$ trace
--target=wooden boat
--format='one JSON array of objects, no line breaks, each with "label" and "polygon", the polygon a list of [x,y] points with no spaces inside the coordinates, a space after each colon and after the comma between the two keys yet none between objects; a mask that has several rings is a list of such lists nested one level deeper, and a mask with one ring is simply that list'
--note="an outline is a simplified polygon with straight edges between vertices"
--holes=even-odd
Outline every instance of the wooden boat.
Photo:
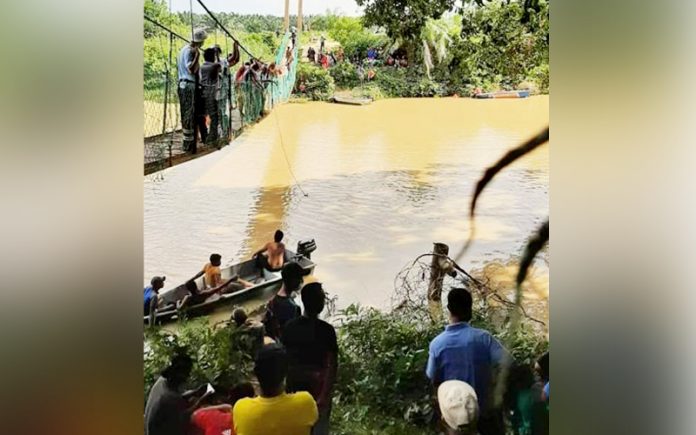
[{"label": "wooden boat", "polygon": [[517,90],[513,91],[503,91],[484,93],[474,94],[473,98],[481,99],[504,98],[527,98],[530,94],[530,90]]},{"label": "wooden boat", "polygon": [[[264,278],[264,274],[256,265],[256,261],[252,259],[221,268],[221,279],[225,280],[235,275],[254,284],[253,286],[235,292],[224,294],[218,293],[207,298],[203,303],[186,308],[180,312],[175,308],[176,302],[189,293],[184,284],[161,292],[162,303],[166,308],[156,311],[155,318],[155,323],[165,323],[177,320],[182,313],[188,318],[198,317],[209,313],[215,309],[225,306],[232,306],[253,298],[269,298],[279,290],[282,283],[280,273],[270,279]],[[299,255],[286,249],[285,256],[285,261],[295,261],[304,269],[312,273],[316,265],[309,257],[311,251]],[[195,280],[199,290],[204,288],[203,275]],[[144,323],[148,324],[150,316],[144,316]],[[297,247],[300,248],[302,243],[308,242],[300,242]],[[314,241],[310,242],[314,247]]]},{"label": "wooden boat", "polygon": [[339,104],[356,105],[361,106],[370,104],[373,99],[364,97],[362,98],[354,97],[338,96],[334,96],[332,99],[333,102]]}]

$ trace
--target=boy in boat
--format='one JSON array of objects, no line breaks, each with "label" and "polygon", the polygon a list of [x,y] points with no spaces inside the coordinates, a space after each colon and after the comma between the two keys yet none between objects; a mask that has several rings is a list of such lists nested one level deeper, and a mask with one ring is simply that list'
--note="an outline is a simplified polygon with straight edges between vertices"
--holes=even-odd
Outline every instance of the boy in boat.
[{"label": "boy in boat", "polygon": [[274,241],[266,243],[263,247],[252,255],[252,259],[256,259],[258,266],[266,271],[276,274],[281,271],[284,264],[285,250],[285,246],[282,241],[284,234],[279,228],[274,235]]},{"label": "boy in boat", "polygon": [[229,293],[253,286],[253,283],[243,280],[237,275],[232,276],[231,278],[223,282],[220,269],[221,263],[221,255],[214,253],[209,258],[210,261],[204,265],[202,270],[190,280],[194,280],[203,275],[204,275],[204,288],[222,288],[224,293]]}]

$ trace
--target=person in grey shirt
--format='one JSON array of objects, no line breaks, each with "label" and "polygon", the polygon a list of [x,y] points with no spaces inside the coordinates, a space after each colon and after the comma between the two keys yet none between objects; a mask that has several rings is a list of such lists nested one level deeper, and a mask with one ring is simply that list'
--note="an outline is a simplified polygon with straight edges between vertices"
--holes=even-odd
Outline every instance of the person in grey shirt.
[{"label": "person in grey shirt", "polygon": [[185,151],[196,152],[196,115],[195,110],[196,88],[198,83],[200,54],[199,49],[205,40],[207,35],[204,29],[196,29],[193,33],[192,41],[181,49],[177,59],[178,83],[177,87],[180,106],[183,135],[183,147]]},{"label": "person in grey shirt", "polygon": [[[192,413],[197,409],[201,402],[206,396],[207,385],[203,385],[201,388],[184,393],[180,392],[192,369],[192,361],[190,357],[182,353],[177,353],[170,364],[161,374],[151,389],[148,398],[145,408],[145,435],[187,435]],[[219,405],[211,408],[230,410],[230,405]],[[201,396],[190,405],[188,399],[197,396]]]}]

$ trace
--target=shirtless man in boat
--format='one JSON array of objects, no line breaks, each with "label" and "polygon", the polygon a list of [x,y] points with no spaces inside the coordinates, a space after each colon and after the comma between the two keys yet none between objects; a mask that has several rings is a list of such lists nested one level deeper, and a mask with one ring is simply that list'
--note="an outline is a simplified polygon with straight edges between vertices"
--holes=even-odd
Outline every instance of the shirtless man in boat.
[{"label": "shirtless man in boat", "polygon": [[273,273],[278,273],[281,271],[284,264],[285,246],[282,240],[285,234],[280,230],[276,230],[274,237],[274,241],[266,243],[263,247],[252,255],[252,259],[257,259],[257,264],[267,271]]}]

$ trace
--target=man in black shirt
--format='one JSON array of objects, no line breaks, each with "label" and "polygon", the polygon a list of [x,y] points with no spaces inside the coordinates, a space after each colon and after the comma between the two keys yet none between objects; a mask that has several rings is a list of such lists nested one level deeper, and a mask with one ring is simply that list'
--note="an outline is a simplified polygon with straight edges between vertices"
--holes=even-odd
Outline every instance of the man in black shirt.
[{"label": "man in black shirt", "polygon": [[328,434],[331,408],[331,392],[336,379],[338,350],[336,333],[334,327],[328,323],[318,318],[325,305],[325,295],[321,283],[316,282],[305,285],[300,292],[305,310],[304,315],[288,322],[285,327],[281,340],[287,349],[289,360],[289,370],[287,380],[287,388],[288,392],[309,391],[317,402],[319,418],[312,431],[312,435],[321,435]]},{"label": "man in black shirt", "polygon": [[276,340],[280,339],[283,329],[287,322],[301,315],[301,311],[298,305],[294,302],[293,293],[299,290],[303,282],[303,277],[309,274],[310,270],[305,270],[297,263],[292,261],[285,264],[281,271],[281,275],[283,283],[280,289],[276,295],[267,305],[266,314],[263,321],[266,331],[266,335]]}]

